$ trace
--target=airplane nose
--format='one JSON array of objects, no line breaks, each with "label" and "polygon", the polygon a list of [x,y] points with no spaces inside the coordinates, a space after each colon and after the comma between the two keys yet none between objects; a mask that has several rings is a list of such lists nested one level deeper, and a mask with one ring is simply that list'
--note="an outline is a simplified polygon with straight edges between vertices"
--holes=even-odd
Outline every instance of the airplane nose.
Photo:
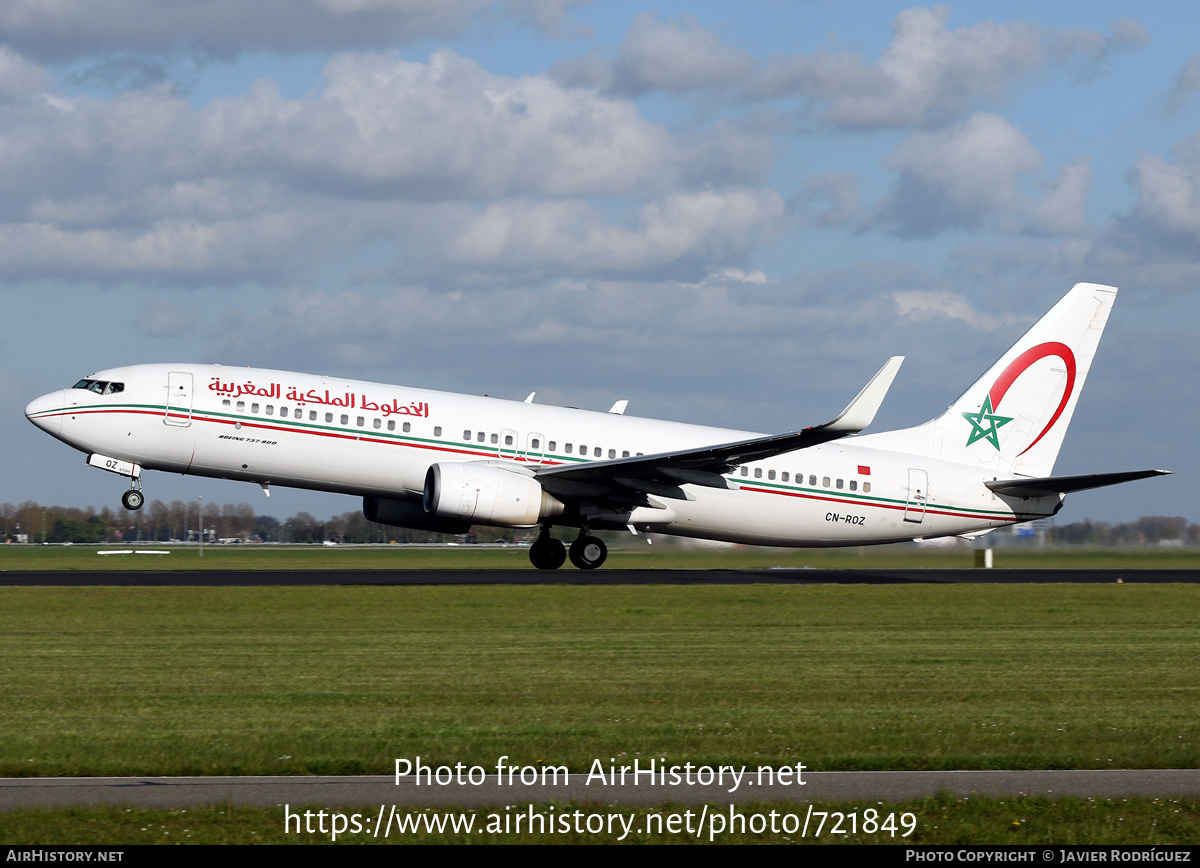
[{"label": "airplane nose", "polygon": [[25,414],[32,423],[56,437],[61,429],[63,415],[54,411],[64,409],[63,389],[37,398],[30,402],[25,409]]}]

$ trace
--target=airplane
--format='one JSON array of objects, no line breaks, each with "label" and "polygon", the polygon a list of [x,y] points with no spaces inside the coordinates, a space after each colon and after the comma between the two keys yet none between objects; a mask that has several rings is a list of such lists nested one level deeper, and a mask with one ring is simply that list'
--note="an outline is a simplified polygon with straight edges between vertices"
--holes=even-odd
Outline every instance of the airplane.
[{"label": "airplane", "polygon": [[[914,428],[856,436],[871,424],[904,358],[892,357],[837,417],[824,424],[772,436],[625,415],[626,400],[602,412],[514,401],[274,370],[194,364],[144,364],[99,371],[64,389],[34,399],[24,412],[35,425],[87,455],[86,463],[131,479],[121,503],[131,511],[143,505],[142,473],[154,470],[258,483],[268,496],[272,485],[361,495],[365,517],[373,522],[442,533],[464,533],[474,524],[542,530],[528,553],[535,568],[558,569],[568,557],[578,569],[596,569],[607,559],[607,546],[593,530],[620,529],[768,546],[858,546],[956,536],[972,539],[995,529],[1056,515],[1068,493],[1169,473],[1151,470],[1055,477],[1052,470],[1117,293],[1112,286],[1078,283],[939,417]],[[554,525],[579,529],[569,549],[550,533]]]}]

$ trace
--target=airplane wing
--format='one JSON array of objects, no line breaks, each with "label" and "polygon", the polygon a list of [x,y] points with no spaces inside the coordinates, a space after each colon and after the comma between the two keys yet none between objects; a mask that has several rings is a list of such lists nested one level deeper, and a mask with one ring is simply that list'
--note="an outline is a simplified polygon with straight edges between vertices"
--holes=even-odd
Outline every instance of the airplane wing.
[{"label": "airplane wing", "polygon": [[743,464],[831,441],[861,431],[872,422],[903,360],[898,356],[891,358],[840,414],[830,422],[794,432],[715,445],[626,458],[550,467],[538,470],[535,476],[548,491],[567,497],[600,495],[605,490],[624,489],[641,496],[652,494],[674,499],[691,500],[695,498],[679,487],[689,483],[708,487],[735,489],[740,486],[721,475]]},{"label": "airplane wing", "polygon": [[1083,475],[1036,478],[1019,478],[984,482],[986,487],[999,494],[1023,497],[1037,497],[1056,494],[1066,494],[1161,475],[1169,475],[1173,471],[1157,470],[1136,471]]}]

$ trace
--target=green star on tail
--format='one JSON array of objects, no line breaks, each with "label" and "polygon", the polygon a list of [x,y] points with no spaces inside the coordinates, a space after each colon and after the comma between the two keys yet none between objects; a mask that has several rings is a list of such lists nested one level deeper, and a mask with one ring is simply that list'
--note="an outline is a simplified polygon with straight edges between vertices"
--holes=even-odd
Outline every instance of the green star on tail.
[{"label": "green star on tail", "polygon": [[985,399],[981,410],[977,413],[962,413],[961,415],[971,423],[972,430],[966,445],[969,446],[981,439],[987,439],[998,451],[1000,447],[997,429],[1011,421],[1013,417],[1002,417],[994,414],[989,394]]}]

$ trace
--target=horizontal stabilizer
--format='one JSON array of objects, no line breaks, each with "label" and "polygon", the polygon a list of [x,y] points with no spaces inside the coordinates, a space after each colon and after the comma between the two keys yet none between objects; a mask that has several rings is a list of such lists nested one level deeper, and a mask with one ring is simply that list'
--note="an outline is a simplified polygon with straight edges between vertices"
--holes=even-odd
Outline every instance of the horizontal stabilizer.
[{"label": "horizontal stabilizer", "polygon": [[1037,497],[1058,494],[1064,494],[1107,486],[1172,473],[1164,470],[1143,470],[1125,472],[1037,478],[1023,478],[985,482],[986,487],[999,494],[1023,497]]}]

